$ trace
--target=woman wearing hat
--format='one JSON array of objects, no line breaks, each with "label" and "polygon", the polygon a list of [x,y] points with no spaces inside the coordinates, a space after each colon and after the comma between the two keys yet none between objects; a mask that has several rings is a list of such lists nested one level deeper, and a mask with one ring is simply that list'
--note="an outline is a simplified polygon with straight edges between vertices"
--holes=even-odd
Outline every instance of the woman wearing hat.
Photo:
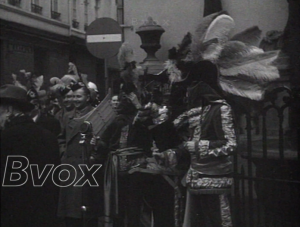
[{"label": "woman wearing hat", "polygon": [[[27,92],[22,88],[12,85],[5,85],[0,88],[0,97],[1,101],[0,108],[1,136],[1,176],[5,185],[10,185],[10,179],[14,176],[12,167],[5,163],[9,157],[16,156],[22,156],[23,161],[26,158],[30,164],[36,164],[41,171],[46,164],[57,166],[59,163],[59,154],[56,136],[49,131],[35,124],[32,119],[27,114],[35,107],[26,100]],[[27,167],[24,171],[26,171],[28,178],[24,185],[16,187],[1,187],[1,226],[27,226],[33,227],[48,226],[50,227],[59,225],[56,218],[56,212],[58,192],[58,188],[52,182],[50,176],[41,187],[34,187],[33,183],[41,182],[39,176],[32,175]]]}]

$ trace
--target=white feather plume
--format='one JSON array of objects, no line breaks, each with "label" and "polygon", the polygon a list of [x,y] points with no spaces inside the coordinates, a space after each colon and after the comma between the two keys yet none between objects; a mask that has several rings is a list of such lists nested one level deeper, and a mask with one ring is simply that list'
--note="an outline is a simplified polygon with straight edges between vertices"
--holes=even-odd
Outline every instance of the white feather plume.
[{"label": "white feather plume", "polygon": [[228,15],[223,14],[216,17],[216,18],[211,21],[203,19],[207,24],[211,22],[208,26],[206,30],[199,26],[204,33],[202,35],[197,29],[194,33],[192,37],[191,51],[195,62],[202,60],[210,60],[214,62],[218,59],[221,53],[223,46],[229,39],[230,34],[235,26],[234,20]]},{"label": "white feather plume", "polygon": [[258,84],[243,80],[239,79],[232,79],[230,80],[225,78],[220,77],[219,80],[221,88],[226,92],[230,94],[243,97],[248,98],[252,100],[259,101],[263,99],[264,97],[265,91],[264,87]]},{"label": "white feather plume", "polygon": [[33,77],[33,82],[36,90],[39,91],[41,88],[44,82],[44,77],[42,74],[41,76],[34,78]]},{"label": "white feather plume", "polygon": [[19,87],[27,91],[27,87],[21,84],[21,82],[17,80],[17,75],[16,74],[12,74],[13,82],[14,85]]},{"label": "white feather plume", "polygon": [[212,39],[217,38],[220,44],[223,44],[227,42],[231,33],[235,26],[234,20],[228,15],[227,15],[224,14],[219,16],[215,19],[212,22],[209,26],[205,34],[203,41],[204,42],[208,41]]},{"label": "white feather plume", "polygon": [[124,68],[126,62],[129,63],[133,61],[134,61],[134,54],[133,49],[129,43],[124,42],[120,48],[119,50],[118,57],[118,61],[121,68]]}]

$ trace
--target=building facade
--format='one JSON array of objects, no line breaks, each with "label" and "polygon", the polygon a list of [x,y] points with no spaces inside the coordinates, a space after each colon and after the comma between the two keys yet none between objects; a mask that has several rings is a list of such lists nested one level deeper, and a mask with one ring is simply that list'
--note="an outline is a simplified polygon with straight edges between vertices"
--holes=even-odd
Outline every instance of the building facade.
[{"label": "building facade", "polygon": [[[109,79],[104,77],[104,60],[93,57],[87,50],[85,43],[85,31],[89,24],[97,18],[108,17],[117,20],[123,29],[123,40],[129,43],[133,47],[136,61],[141,62],[146,58],[146,52],[140,48],[141,40],[136,31],[145,21],[150,16],[165,30],[160,39],[161,48],[157,51],[156,56],[162,63],[167,59],[168,50],[179,43],[187,32],[193,31],[203,16],[205,1],[193,0],[182,1],[178,0],[156,0],[150,1],[121,0],[0,0],[1,60],[0,66],[2,83],[10,78],[11,73],[24,69],[28,71],[34,71],[45,76],[46,80],[54,76],[61,77],[67,72],[67,63],[71,61],[75,62],[81,72],[87,74],[90,80],[94,82],[99,86],[99,90],[112,86],[111,79],[118,76],[118,63],[115,57],[107,60]],[[288,4],[286,0],[270,1],[256,1],[242,0],[237,2],[229,1],[220,1],[223,7],[234,19],[236,23],[235,33],[254,25],[258,25],[263,31],[263,35],[270,30],[283,30],[286,24],[288,13]]]},{"label": "building facade", "polygon": [[75,63],[81,73],[87,74],[90,81],[96,82],[101,93],[105,94],[104,60],[96,58],[89,53],[85,44],[85,31],[90,23],[96,19],[102,17],[110,17],[117,20],[117,8],[116,1],[84,0],[2,0],[0,3],[0,25],[1,33],[0,37],[1,45],[1,61],[0,65],[1,79],[1,83],[6,83],[11,81],[11,73],[15,73],[22,69],[44,75],[46,86],[51,77],[55,76],[60,78],[67,73],[68,63],[70,61]]}]

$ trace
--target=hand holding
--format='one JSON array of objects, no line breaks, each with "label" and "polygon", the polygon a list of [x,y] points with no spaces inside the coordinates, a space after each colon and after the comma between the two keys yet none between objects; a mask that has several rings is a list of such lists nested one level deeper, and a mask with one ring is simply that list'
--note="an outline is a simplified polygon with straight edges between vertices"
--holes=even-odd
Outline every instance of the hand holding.
[{"label": "hand holding", "polygon": [[192,153],[196,152],[196,148],[195,150],[196,145],[195,141],[188,141],[184,143],[184,147],[191,153]]}]

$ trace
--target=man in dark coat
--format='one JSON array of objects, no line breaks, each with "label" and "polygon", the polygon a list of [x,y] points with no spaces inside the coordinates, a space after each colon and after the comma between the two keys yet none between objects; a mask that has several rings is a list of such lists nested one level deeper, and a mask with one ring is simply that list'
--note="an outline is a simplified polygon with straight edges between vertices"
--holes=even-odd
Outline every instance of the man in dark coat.
[{"label": "man in dark coat", "polygon": [[[12,85],[5,85],[0,88],[0,96],[1,102],[0,106],[1,138],[1,175],[2,179],[1,198],[1,226],[12,227],[17,227],[21,226],[26,227],[47,227],[58,226],[58,220],[56,217],[56,211],[58,195],[58,188],[52,181],[52,173],[51,171],[43,184],[44,177],[49,173],[43,172],[45,165],[53,165],[52,171],[59,163],[59,155],[58,144],[55,136],[49,131],[35,124],[31,118],[26,113],[34,107],[26,100],[26,91],[19,87]],[[38,172],[33,170],[37,169],[33,165],[29,168],[28,164],[36,164]]]},{"label": "man in dark coat", "polygon": [[58,210],[58,216],[64,218],[66,227],[82,226],[84,221],[87,226],[97,226],[98,217],[102,216],[103,198],[103,173],[102,168],[95,173],[96,180],[99,185],[94,187],[86,183],[81,186],[74,186],[83,176],[82,172],[79,165],[90,165],[90,154],[93,148],[89,142],[81,144],[82,137],[81,134],[81,126],[90,112],[95,109],[93,108],[89,89],[81,82],[73,84],[72,86],[73,94],[73,102],[76,109],[74,117],[69,119],[68,123],[66,125],[64,134],[66,149],[62,155],[61,162],[65,167],[70,166],[61,175],[61,179],[69,179],[75,183],[70,185],[69,186],[70,181],[62,182],[60,190]]}]

